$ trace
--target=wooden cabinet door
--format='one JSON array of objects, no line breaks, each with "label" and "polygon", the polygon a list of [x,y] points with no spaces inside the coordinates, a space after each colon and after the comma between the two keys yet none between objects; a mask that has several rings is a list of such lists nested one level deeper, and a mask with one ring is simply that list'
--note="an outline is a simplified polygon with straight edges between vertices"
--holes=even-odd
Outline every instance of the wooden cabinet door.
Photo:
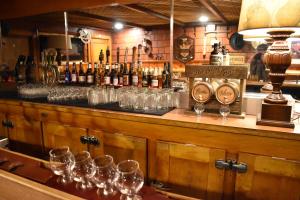
[{"label": "wooden cabinet door", "polygon": [[211,199],[216,200],[222,198],[223,191],[224,171],[219,169],[215,168],[215,161],[219,159],[225,160],[225,151],[220,149],[206,148],[194,145],[164,142],[161,141],[157,143],[156,152],[156,180],[160,181],[170,188],[172,192],[180,193],[185,195],[208,200]]},{"label": "wooden cabinet door", "polygon": [[239,161],[247,164],[248,169],[246,173],[238,173],[236,177],[236,199],[267,200],[300,200],[300,162],[298,161],[288,160],[280,158],[271,157],[256,155],[245,153],[239,153]]},{"label": "wooden cabinet door", "polygon": [[118,134],[104,133],[103,135],[104,153],[113,156],[115,163],[117,164],[121,161],[131,159],[136,160],[139,162],[140,168],[143,172],[146,179],[147,175],[147,140],[144,138],[129,136],[122,134]]},{"label": "wooden cabinet door", "polygon": [[82,136],[86,136],[87,134],[87,130],[83,128],[74,127],[66,125],[63,125],[56,123],[45,122],[43,125],[43,129],[44,143],[46,150],[47,154],[50,149],[51,149],[55,147],[65,146],[69,146],[73,154],[75,154],[81,151],[87,150],[87,144],[82,144],[80,140],[81,135]]},{"label": "wooden cabinet door", "polygon": [[1,113],[0,114],[0,136],[8,137],[7,130],[7,129],[4,125],[3,123],[6,122],[6,118],[5,114]]},{"label": "wooden cabinet door", "polygon": [[99,144],[90,144],[88,145],[88,149],[92,157],[94,158],[101,155],[104,155],[104,151],[103,146],[104,146],[103,139],[104,135],[103,137],[103,131],[93,130],[88,130],[88,135],[89,137],[93,137],[98,140]]},{"label": "wooden cabinet door", "polygon": [[13,126],[8,128],[8,135],[10,142],[10,148],[17,151],[31,155],[42,155],[43,147],[41,127],[41,122],[26,118],[22,116],[12,115],[8,115],[8,120],[11,124]]}]

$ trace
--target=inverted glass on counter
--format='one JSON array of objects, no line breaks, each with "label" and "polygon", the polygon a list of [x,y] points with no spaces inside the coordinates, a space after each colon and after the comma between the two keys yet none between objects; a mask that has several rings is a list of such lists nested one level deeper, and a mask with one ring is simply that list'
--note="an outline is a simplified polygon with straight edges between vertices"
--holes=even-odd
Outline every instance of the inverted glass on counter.
[{"label": "inverted glass on counter", "polygon": [[128,110],[147,111],[163,110],[166,109],[179,106],[179,94],[172,89],[143,88],[131,87],[125,87],[116,89],[113,87],[100,87],[96,88],[88,90],[88,101],[89,105],[94,106],[98,105],[103,104],[118,102],[120,107]]}]

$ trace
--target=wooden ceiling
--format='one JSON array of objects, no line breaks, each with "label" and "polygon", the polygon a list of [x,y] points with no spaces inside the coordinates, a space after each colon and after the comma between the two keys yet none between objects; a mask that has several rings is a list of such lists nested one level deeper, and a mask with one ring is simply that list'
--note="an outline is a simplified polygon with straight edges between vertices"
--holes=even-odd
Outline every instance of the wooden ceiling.
[{"label": "wooden ceiling", "polygon": [[[125,26],[147,28],[151,29],[157,27],[168,27],[169,22],[170,10],[169,0],[154,0],[138,1],[134,4],[130,3],[134,0],[130,0],[127,4],[112,4],[103,6],[94,6],[84,9],[74,9],[68,10],[68,20],[71,27],[99,28],[109,30],[113,30],[113,23],[116,21],[124,22]],[[230,25],[238,23],[241,5],[241,0],[174,0],[174,23],[178,26],[197,26],[202,24],[197,19],[202,15],[208,16],[210,22]],[[63,13],[61,12],[38,15],[19,19],[23,24],[31,24],[36,26],[59,25],[63,26],[64,22]]]}]

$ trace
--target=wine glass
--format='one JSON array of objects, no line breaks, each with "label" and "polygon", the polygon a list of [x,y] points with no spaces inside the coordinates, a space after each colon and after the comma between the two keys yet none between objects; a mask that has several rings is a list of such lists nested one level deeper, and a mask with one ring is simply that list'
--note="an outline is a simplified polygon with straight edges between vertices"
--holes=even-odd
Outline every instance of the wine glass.
[{"label": "wine glass", "polygon": [[194,111],[195,111],[197,115],[201,116],[202,114],[205,110],[205,103],[204,105],[202,95],[199,95],[200,104],[199,102],[196,102],[194,106]]},{"label": "wine glass", "polygon": [[120,200],[138,200],[142,199],[141,196],[137,195],[138,191],[142,188],[144,181],[143,172],[139,169],[139,165],[137,161],[133,160],[127,160],[120,162],[117,166],[117,172],[115,178],[115,184],[116,186],[119,190],[122,195],[120,196]]},{"label": "wine glass", "polygon": [[91,178],[95,175],[96,171],[95,163],[94,162],[91,157],[89,152],[85,151],[82,151],[75,155],[75,166],[73,170],[74,181],[78,182],[75,187],[84,190],[93,188],[93,184],[90,182]]},{"label": "wine glass", "polygon": [[221,104],[219,111],[223,118],[223,121],[224,123],[227,119],[227,115],[228,117],[230,113],[230,108],[228,103],[227,105],[227,99],[228,98],[224,97],[224,102],[225,103]]},{"label": "wine glass", "polygon": [[111,196],[115,194],[116,194],[115,186],[113,181],[116,173],[116,167],[113,160],[113,157],[109,155],[103,155],[105,156],[100,156],[94,159],[94,160],[96,167],[96,172],[93,179],[97,187],[98,187],[97,194],[101,196]]},{"label": "wine glass", "polygon": [[56,180],[60,183],[65,184],[72,182],[72,178],[71,173],[74,168],[75,164],[75,160],[73,154],[70,152],[69,147],[65,146],[64,147],[60,147],[52,149],[49,153],[50,157],[50,166],[51,170],[55,173],[54,174],[61,176]]}]

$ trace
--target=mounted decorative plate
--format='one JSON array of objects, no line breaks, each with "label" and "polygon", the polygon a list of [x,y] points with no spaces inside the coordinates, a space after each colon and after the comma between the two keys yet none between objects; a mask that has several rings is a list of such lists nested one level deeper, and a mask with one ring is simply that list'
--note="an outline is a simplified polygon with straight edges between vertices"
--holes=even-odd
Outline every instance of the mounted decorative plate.
[{"label": "mounted decorative plate", "polygon": [[181,62],[186,63],[194,59],[195,50],[194,43],[194,39],[184,34],[176,39],[175,38],[174,45],[174,57]]},{"label": "mounted decorative plate", "polygon": [[236,32],[235,33],[231,35],[230,40],[230,46],[235,50],[239,50],[243,48],[244,47],[244,43],[243,36],[240,34]]}]

